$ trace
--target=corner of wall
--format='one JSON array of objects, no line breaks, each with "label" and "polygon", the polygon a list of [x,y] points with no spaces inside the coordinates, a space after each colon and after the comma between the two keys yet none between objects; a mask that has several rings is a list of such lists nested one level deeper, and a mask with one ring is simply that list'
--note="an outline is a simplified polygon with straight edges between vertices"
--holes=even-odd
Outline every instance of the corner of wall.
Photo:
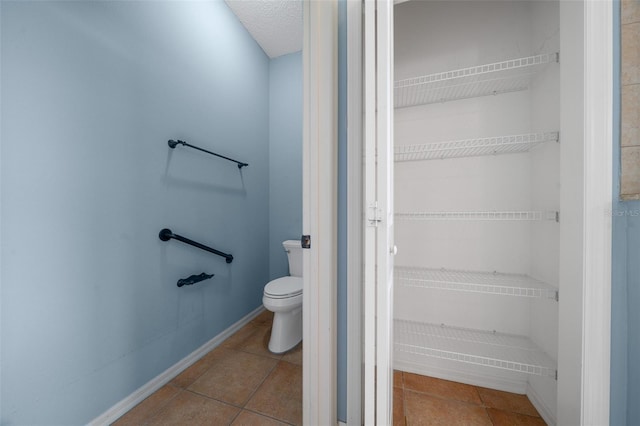
[{"label": "corner of wall", "polygon": [[302,86],[302,56],[300,51],[270,59],[269,68],[269,254],[269,280],[289,274],[287,258],[283,250],[282,241],[299,238],[302,230]]}]

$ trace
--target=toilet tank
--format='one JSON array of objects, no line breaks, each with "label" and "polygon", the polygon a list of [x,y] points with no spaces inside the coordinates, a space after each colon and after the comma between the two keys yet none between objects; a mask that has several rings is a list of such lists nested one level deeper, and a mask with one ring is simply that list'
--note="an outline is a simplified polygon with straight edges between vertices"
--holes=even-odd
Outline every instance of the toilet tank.
[{"label": "toilet tank", "polygon": [[297,240],[287,240],[282,243],[284,248],[287,253],[289,268],[289,272],[290,276],[302,277],[302,253],[301,242]]}]

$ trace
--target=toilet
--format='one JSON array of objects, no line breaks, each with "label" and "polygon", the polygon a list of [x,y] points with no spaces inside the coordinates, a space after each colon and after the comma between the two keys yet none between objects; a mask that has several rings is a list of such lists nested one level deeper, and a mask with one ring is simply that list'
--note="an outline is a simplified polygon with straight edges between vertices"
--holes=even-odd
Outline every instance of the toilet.
[{"label": "toilet", "polygon": [[303,286],[302,275],[302,250],[300,241],[288,240],[282,243],[288,258],[290,276],[281,277],[273,280],[266,284],[263,294],[263,304],[266,309],[274,313],[271,335],[268,346],[269,350],[273,353],[283,353],[295,347],[302,339],[302,290]]}]

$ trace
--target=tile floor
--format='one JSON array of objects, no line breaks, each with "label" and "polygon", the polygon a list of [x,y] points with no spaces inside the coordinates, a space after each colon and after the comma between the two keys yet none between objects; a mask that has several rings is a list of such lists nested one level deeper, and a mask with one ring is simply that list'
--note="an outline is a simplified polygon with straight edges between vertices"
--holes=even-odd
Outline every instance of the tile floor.
[{"label": "tile floor", "polygon": [[265,311],[221,344],[115,422],[113,426],[166,425],[179,425],[183,426],[210,425],[257,426],[302,425],[302,352],[301,345],[282,355],[276,355],[269,352],[267,348],[273,313]]},{"label": "tile floor", "polygon": [[542,426],[546,424],[526,396],[493,390],[399,371],[394,372],[393,418],[394,426],[417,425],[449,426],[453,425],[476,426]]},{"label": "tile floor", "polygon": [[[302,424],[302,344],[282,355],[273,355],[267,348],[273,314],[265,311],[221,344],[115,422],[113,426],[168,425],[194,426],[199,425],[269,426]],[[540,426],[546,424],[525,396],[498,391],[397,371],[394,374],[394,426],[435,425]]]}]

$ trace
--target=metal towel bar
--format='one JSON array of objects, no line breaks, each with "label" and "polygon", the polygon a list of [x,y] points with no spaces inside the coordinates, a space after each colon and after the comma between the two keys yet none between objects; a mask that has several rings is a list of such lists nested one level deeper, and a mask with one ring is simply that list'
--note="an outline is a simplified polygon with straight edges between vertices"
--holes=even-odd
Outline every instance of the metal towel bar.
[{"label": "metal towel bar", "polygon": [[241,162],[219,154],[197,147],[180,140],[169,140],[168,143],[169,147],[173,149],[179,144],[190,147],[203,152],[219,157],[232,162],[237,163],[238,168],[242,170],[242,167],[250,165],[247,163]]},{"label": "metal towel bar", "polygon": [[174,233],[169,229],[166,228],[161,230],[159,234],[159,238],[163,241],[168,241],[171,239],[175,239],[182,242],[225,258],[227,264],[233,262],[233,255],[229,254],[223,252],[209,247]]}]

